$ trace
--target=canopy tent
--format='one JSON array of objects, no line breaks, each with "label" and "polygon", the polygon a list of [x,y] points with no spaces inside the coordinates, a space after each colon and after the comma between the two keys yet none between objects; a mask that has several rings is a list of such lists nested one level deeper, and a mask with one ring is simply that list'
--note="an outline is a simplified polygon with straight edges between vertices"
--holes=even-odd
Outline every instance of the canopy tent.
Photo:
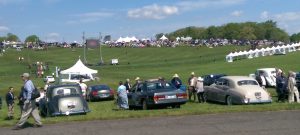
[{"label": "canopy tent", "polygon": [[162,40],[168,40],[168,38],[164,35],[159,39]]},{"label": "canopy tent", "polygon": [[73,66],[67,69],[60,72],[61,76],[60,75],[61,81],[62,82],[79,82],[80,79],[83,79],[84,83],[86,81],[94,80],[96,78],[93,75],[97,74],[98,72],[99,71],[95,70],[89,68],[84,65],[80,59],[73,65]]}]

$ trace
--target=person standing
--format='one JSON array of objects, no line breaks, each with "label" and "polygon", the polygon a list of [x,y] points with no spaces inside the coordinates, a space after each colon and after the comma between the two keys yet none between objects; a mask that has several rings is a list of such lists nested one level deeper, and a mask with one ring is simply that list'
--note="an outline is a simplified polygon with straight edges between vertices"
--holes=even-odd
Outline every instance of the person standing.
[{"label": "person standing", "polygon": [[13,93],[14,88],[13,87],[9,87],[9,90],[7,94],[6,95],[6,101],[8,108],[8,115],[7,119],[9,120],[13,119],[14,113],[14,101],[15,97]]},{"label": "person standing", "polygon": [[87,86],[83,81],[83,79],[80,79],[79,84],[81,88],[82,92],[82,96],[85,98],[86,98],[86,94]]},{"label": "person standing", "polygon": [[289,71],[288,80],[288,88],[287,86],[288,90],[288,102],[291,103],[295,101],[294,97],[296,97],[296,102],[300,103],[298,102],[300,102],[299,99],[299,94],[298,90],[296,86],[296,82],[295,78],[296,76],[295,72]]},{"label": "person standing", "polygon": [[117,89],[117,94],[118,100],[117,100],[119,108],[122,109],[129,109],[128,103],[128,99],[126,89],[125,85],[124,87],[122,80],[121,82],[120,80],[118,90]]},{"label": "person standing", "polygon": [[189,87],[188,88],[189,101],[191,101],[191,100],[192,95],[195,102],[196,99],[196,92],[195,88],[197,80],[197,77],[195,77],[195,73],[193,72],[191,72],[191,75],[188,80]]},{"label": "person standing", "polygon": [[126,81],[124,85],[126,88],[127,94],[129,92],[131,88],[130,79],[126,79]]},{"label": "person standing", "polygon": [[31,116],[33,116],[35,123],[34,127],[42,127],[42,125],[41,118],[39,114],[38,109],[36,106],[35,100],[31,98],[32,94],[33,90],[34,92],[35,87],[33,83],[29,78],[30,77],[29,73],[23,73],[21,76],[22,80],[24,81],[24,85],[22,88],[22,94],[24,102],[22,113],[21,117],[19,121],[13,129],[16,130],[22,129],[23,127],[23,126],[31,114]]},{"label": "person standing", "polygon": [[204,91],[203,78],[202,77],[198,77],[196,84],[196,86],[198,101],[200,103],[205,103]]},{"label": "person standing", "polygon": [[179,77],[178,74],[174,74],[173,79],[172,78],[171,82],[178,90],[181,86],[182,84],[182,82]]}]

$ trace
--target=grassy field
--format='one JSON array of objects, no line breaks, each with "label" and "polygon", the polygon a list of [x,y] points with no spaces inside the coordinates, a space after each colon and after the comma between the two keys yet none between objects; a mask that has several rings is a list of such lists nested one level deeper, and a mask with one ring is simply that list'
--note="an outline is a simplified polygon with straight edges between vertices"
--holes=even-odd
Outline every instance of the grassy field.
[{"label": "grassy field", "polygon": [[[227,46],[229,47],[208,48],[204,47],[188,47],[166,48],[113,48],[103,47],[102,54],[104,61],[107,64],[103,66],[90,66],[90,68],[98,70],[99,81],[90,82],[87,84],[107,84],[116,90],[118,81],[128,78],[132,80],[138,76],[143,79],[155,78],[162,76],[169,80],[176,73],[178,74],[185,84],[190,73],[193,71],[199,76],[211,73],[224,73],[230,75],[248,75],[254,72],[256,68],[267,67],[278,67],[287,72],[288,70],[299,71],[300,63],[296,61],[300,56],[299,52],[290,53],[286,55],[261,57],[253,59],[244,59],[235,61],[232,63],[227,63],[224,56],[233,50],[242,50],[246,47]],[[278,103],[255,105],[238,105],[229,107],[224,105],[205,103],[207,104],[188,103],[180,109],[159,109],[144,111],[140,110],[136,111],[115,111],[116,107],[112,101],[106,101],[102,102],[98,102],[88,103],[92,112],[85,115],[66,117],[43,118],[43,123],[54,123],[64,121],[78,121],[85,120],[108,119],[135,118],[143,117],[164,116],[196,114],[219,113],[235,112],[254,111],[269,111],[282,110],[299,109],[300,105],[296,104]],[[22,82],[19,75],[24,72],[31,72],[27,64],[38,62],[49,63],[50,70],[45,72],[48,76],[55,70],[55,66],[65,69],[70,67],[77,61],[79,57],[83,58],[83,52],[82,48],[71,49],[63,48],[49,48],[48,51],[43,51],[23,50],[19,52],[13,49],[8,49],[6,54],[0,58],[0,96],[4,98],[4,96],[9,86],[16,87],[15,95],[19,93]],[[96,65],[100,60],[99,49],[89,49],[87,53],[87,60],[89,64]],[[7,126],[15,124],[18,120],[5,121],[7,110],[5,102],[0,111],[0,126]],[[42,78],[32,78],[37,86],[44,86]],[[119,58],[119,65],[109,65],[111,59]],[[274,89],[270,87],[269,91],[276,100]],[[17,106],[15,112],[15,117],[20,116]],[[25,61],[18,61],[18,57],[24,57]]]}]

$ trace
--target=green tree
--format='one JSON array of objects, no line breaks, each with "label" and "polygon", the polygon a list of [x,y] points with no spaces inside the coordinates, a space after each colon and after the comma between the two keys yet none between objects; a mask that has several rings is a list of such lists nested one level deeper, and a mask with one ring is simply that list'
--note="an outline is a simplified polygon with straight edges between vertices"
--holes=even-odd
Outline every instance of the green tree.
[{"label": "green tree", "polygon": [[300,42],[300,32],[296,34],[294,34],[290,37],[290,41],[293,42]]},{"label": "green tree", "polygon": [[18,36],[11,33],[8,33],[6,39],[8,41],[13,41],[17,42],[20,41]]},{"label": "green tree", "polygon": [[156,40],[159,40],[164,34],[165,33],[160,33],[155,35]]},{"label": "green tree", "polygon": [[0,37],[0,42],[6,41],[6,37]]},{"label": "green tree", "polygon": [[25,40],[25,42],[33,42],[31,43],[35,42],[38,42],[39,41],[39,37],[36,35],[32,35],[28,36]]}]

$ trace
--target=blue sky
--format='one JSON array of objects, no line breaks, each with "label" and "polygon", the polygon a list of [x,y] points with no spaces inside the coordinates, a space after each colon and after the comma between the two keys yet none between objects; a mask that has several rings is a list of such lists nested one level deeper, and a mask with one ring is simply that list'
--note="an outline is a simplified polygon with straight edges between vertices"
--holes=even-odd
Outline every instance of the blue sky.
[{"label": "blue sky", "polygon": [[0,36],[4,36],[9,32],[17,35],[22,41],[28,36],[34,34],[39,36],[42,40],[51,41],[64,41],[71,42],[73,41],[82,42],[82,33],[85,32],[87,37],[97,37],[101,31],[101,35],[112,35],[113,40],[121,36],[135,36],[139,38],[153,37],[158,33],[168,33],[184,27],[191,26],[205,27],[213,25],[222,25],[231,22],[242,22],[249,21],[262,22],[271,19],[277,22],[278,26],[291,34],[300,32],[300,0],[0,0]]}]

